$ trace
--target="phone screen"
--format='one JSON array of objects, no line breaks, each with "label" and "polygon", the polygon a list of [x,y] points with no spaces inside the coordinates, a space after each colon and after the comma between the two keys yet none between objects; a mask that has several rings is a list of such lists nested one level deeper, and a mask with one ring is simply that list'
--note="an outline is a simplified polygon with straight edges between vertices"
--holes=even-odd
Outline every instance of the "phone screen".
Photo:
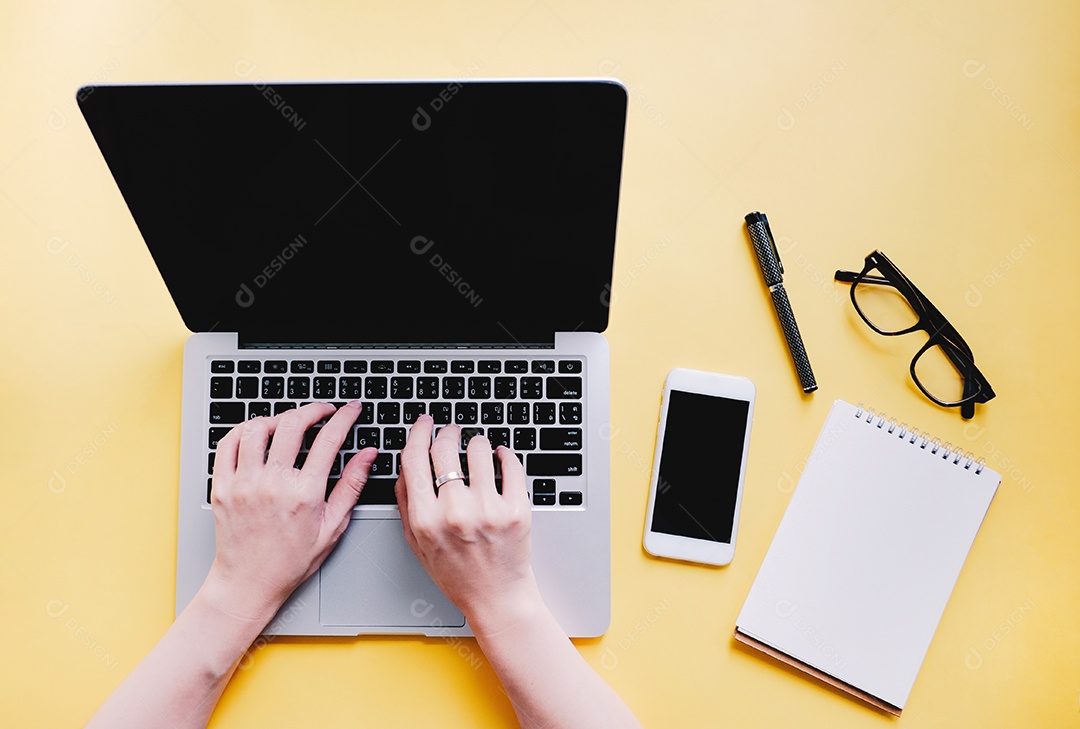
[{"label": "phone screen", "polygon": [[730,543],[741,468],[749,402],[717,396],[671,390],[663,439],[651,529],[656,532],[715,542]]}]

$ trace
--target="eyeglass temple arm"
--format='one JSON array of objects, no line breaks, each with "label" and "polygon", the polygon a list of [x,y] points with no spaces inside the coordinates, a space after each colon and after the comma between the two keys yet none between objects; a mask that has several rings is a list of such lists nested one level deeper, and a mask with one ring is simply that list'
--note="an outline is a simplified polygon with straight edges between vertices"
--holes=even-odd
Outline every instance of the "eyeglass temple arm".
[{"label": "eyeglass temple arm", "polygon": [[[834,280],[849,283],[853,283],[859,275],[859,273],[850,271],[837,270],[834,275]],[[884,278],[873,276],[864,276],[860,282],[867,283],[894,286],[891,282]]]}]

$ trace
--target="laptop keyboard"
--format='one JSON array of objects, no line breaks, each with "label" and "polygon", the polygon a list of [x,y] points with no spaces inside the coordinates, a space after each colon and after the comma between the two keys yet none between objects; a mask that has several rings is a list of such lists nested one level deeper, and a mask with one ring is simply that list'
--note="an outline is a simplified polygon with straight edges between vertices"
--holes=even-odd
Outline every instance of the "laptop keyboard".
[{"label": "laptop keyboard", "polygon": [[[340,407],[350,400],[361,400],[362,410],[334,463],[327,486],[328,495],[349,459],[361,449],[375,445],[380,450],[358,504],[396,504],[394,485],[400,472],[400,452],[418,415],[431,414],[436,430],[450,423],[461,426],[460,471],[468,474],[465,447],[473,435],[485,435],[493,446],[510,446],[525,466],[527,487],[534,506],[571,507],[584,505],[583,420],[583,360],[571,358],[550,359],[505,357],[389,359],[370,358],[264,359],[234,357],[209,361],[208,452],[207,503],[209,499],[216,445],[234,425],[252,417],[274,415],[314,401],[329,401]],[[301,467],[320,425],[307,432],[295,466]],[[501,491],[501,475],[496,458],[496,484]]]}]

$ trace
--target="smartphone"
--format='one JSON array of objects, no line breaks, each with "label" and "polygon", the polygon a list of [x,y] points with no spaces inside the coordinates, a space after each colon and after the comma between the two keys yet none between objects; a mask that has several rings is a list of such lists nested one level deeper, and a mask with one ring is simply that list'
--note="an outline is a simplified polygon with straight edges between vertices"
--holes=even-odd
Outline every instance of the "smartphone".
[{"label": "smartphone", "polygon": [[644,547],[651,555],[714,565],[726,565],[733,559],[742,497],[756,390],[754,384],[746,378],[678,368],[668,374],[663,391],[644,536]]}]

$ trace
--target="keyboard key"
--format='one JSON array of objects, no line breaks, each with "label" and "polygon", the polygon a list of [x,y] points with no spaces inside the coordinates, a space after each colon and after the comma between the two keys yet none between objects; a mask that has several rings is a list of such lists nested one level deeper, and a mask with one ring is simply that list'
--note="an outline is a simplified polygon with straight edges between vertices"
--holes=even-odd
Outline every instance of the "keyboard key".
[{"label": "keyboard key", "polygon": [[[535,449],[536,445],[536,430],[533,428],[514,428],[513,449],[516,451],[526,451]],[[537,475],[550,475],[541,473]]]},{"label": "keyboard key", "polygon": [[212,361],[210,372],[217,374],[231,374],[234,370],[234,363],[231,361],[225,361],[219,360],[217,361]]},{"label": "keyboard key", "polygon": [[480,360],[477,365],[477,372],[482,373],[500,373],[502,369],[500,360]]},{"label": "keyboard key", "polygon": [[413,424],[419,416],[425,413],[426,409],[426,403],[418,402],[403,403],[403,422],[406,424]]},{"label": "keyboard key", "polygon": [[232,398],[233,394],[233,377],[211,377],[210,392],[211,398],[218,399],[225,399]]},{"label": "keyboard key", "polygon": [[472,373],[474,370],[474,363],[469,360],[456,360],[451,362],[451,372],[456,373]]},{"label": "keyboard key", "polygon": [[419,360],[400,360],[397,364],[397,372],[402,373],[413,374],[421,372],[421,364]]},{"label": "keyboard key", "polygon": [[284,397],[285,389],[285,378],[281,377],[263,377],[262,382],[262,390],[261,397],[264,399],[279,399]]},{"label": "keyboard key", "polygon": [[350,400],[357,399],[362,396],[362,378],[358,377],[341,377],[339,382],[340,386],[340,397]]},{"label": "keyboard key", "polygon": [[365,485],[357,503],[360,505],[392,505],[396,504],[396,500],[394,488],[396,479],[390,478],[369,478]]},{"label": "keyboard key", "polygon": [[376,457],[370,469],[369,475],[373,477],[382,476],[393,476],[394,461],[392,453],[379,453]]},{"label": "keyboard key", "polygon": [[430,400],[439,396],[439,381],[437,377],[418,377],[416,380],[416,397],[420,399]]},{"label": "keyboard key", "polygon": [[317,436],[321,430],[321,426],[315,426],[304,433],[302,444],[302,449],[310,450]]},{"label": "keyboard key", "polygon": [[442,397],[446,399],[460,399],[464,398],[465,390],[464,378],[460,377],[447,377],[443,378],[442,389]]},{"label": "keyboard key", "polygon": [[314,362],[310,360],[295,360],[291,362],[291,372],[295,374],[310,374],[314,373]]},{"label": "keyboard key", "polygon": [[308,453],[306,452],[299,452],[294,462],[294,467],[297,469],[302,469],[306,460]]},{"label": "keyboard key", "polygon": [[272,374],[283,374],[288,372],[287,362],[283,360],[272,360],[264,363],[264,372]]},{"label": "keyboard key", "polygon": [[216,453],[208,453],[208,474],[212,476],[215,461]]},{"label": "keyboard key", "polygon": [[540,425],[548,425],[555,424],[555,403],[545,402],[534,403],[533,416],[533,423]]},{"label": "keyboard key", "polygon": [[365,378],[365,397],[368,399],[384,399],[387,395],[387,377],[369,377]]},{"label": "keyboard key", "polygon": [[336,397],[336,378],[332,377],[314,377],[314,385],[311,396],[318,400],[331,400]]},{"label": "keyboard key", "polygon": [[483,436],[484,434],[484,428],[479,428],[467,427],[461,429],[461,450],[466,450],[469,442],[472,438],[478,435]]},{"label": "keyboard key", "polygon": [[543,428],[540,432],[540,450],[582,450],[582,431],[578,428]]},{"label": "keyboard key", "polygon": [[293,402],[275,402],[274,405],[274,414],[277,415],[288,410],[292,410],[297,408],[297,404]]},{"label": "keyboard key", "polygon": [[216,449],[220,441],[231,429],[231,427],[209,427],[208,447],[211,449]]},{"label": "keyboard key", "polygon": [[543,396],[543,378],[539,377],[521,377],[521,399],[541,399]]},{"label": "keyboard key", "polygon": [[531,453],[526,460],[526,474],[532,476],[576,476],[582,474],[582,456],[578,453]]},{"label": "keyboard key", "polygon": [[213,424],[235,424],[243,421],[245,414],[245,404],[241,402],[210,402],[209,418],[209,422]]},{"label": "keyboard key", "polygon": [[271,414],[271,404],[267,402],[251,402],[248,406],[248,418],[250,419],[256,417],[269,417]]},{"label": "keyboard key", "polygon": [[261,373],[261,362],[257,360],[242,360],[237,363],[237,371],[241,373]]},{"label": "keyboard key", "polygon": [[531,363],[531,371],[535,374],[555,374],[555,362],[552,360],[536,360]]},{"label": "keyboard key", "polygon": [[510,447],[510,428],[489,428],[487,431],[489,441],[493,450],[500,445]]},{"label": "keyboard key", "polygon": [[459,402],[455,404],[455,416],[454,423],[460,425],[467,425],[477,423],[478,413],[478,404],[474,402]]},{"label": "keyboard key", "polygon": [[533,479],[532,486],[532,490],[534,494],[549,494],[554,495],[556,492],[556,481],[553,479],[538,479]]},{"label": "keyboard key", "polygon": [[382,402],[378,404],[377,413],[377,420],[378,424],[396,424],[400,423],[400,403],[394,402]]},{"label": "keyboard key", "polygon": [[413,377],[393,377],[391,380],[391,390],[390,394],[392,399],[411,399],[413,396]]},{"label": "keyboard key", "polygon": [[361,403],[361,411],[356,421],[357,424],[364,425],[369,425],[374,423],[375,413],[374,404],[370,402]]},{"label": "keyboard key", "polygon": [[580,399],[582,396],[582,378],[578,377],[555,377],[547,379],[547,399]]},{"label": "keyboard key", "polygon": [[486,425],[503,424],[503,413],[504,403],[498,402],[486,402],[481,404],[481,423]]},{"label": "keyboard key", "polygon": [[342,444],[341,449],[344,450],[352,450],[355,448],[354,441],[355,433],[355,429],[350,428],[347,434],[345,439]]},{"label": "keyboard key", "polygon": [[522,360],[513,360],[505,362],[505,370],[507,373],[520,374],[528,373],[529,369],[529,362]]},{"label": "keyboard key", "polygon": [[236,397],[247,399],[259,397],[259,377],[241,376],[236,378]]},{"label": "keyboard key", "polygon": [[558,364],[558,373],[569,374],[581,373],[583,370],[583,363],[579,360],[561,360]]},{"label": "keyboard key", "polygon": [[508,417],[507,422],[511,424],[528,424],[530,421],[530,409],[528,403],[520,402],[508,403]]},{"label": "keyboard key", "polygon": [[560,424],[580,424],[582,421],[582,405],[578,402],[564,402],[559,404],[559,416]]},{"label": "keyboard key", "polygon": [[373,373],[393,373],[395,363],[390,360],[376,360],[371,362],[370,366]]},{"label": "keyboard key", "polygon": [[344,372],[351,374],[362,374],[367,372],[367,362],[362,360],[346,360],[344,363]]},{"label": "keyboard key", "polygon": [[[340,454],[336,454],[334,457],[329,474],[332,476],[340,476],[342,468],[342,459]],[[305,453],[300,455],[306,455]]]},{"label": "keyboard key", "polygon": [[207,478],[207,495],[206,499],[207,503],[211,503],[212,478]]},{"label": "keyboard key", "polygon": [[356,428],[356,448],[359,450],[370,447],[379,447],[381,443],[380,432],[379,428]]},{"label": "keyboard key", "polygon": [[332,374],[339,373],[341,368],[341,362],[334,360],[327,361],[319,361],[317,364],[317,372],[321,374]]},{"label": "keyboard key", "polygon": [[383,429],[383,450],[401,450],[406,445],[406,429],[401,427],[392,427]]},{"label": "keyboard key", "polygon": [[288,377],[288,383],[287,394],[290,399],[305,399],[310,397],[310,378],[306,377]]},{"label": "keyboard key", "polygon": [[487,377],[470,377],[468,380],[468,395],[470,399],[488,399],[491,395],[491,378]]},{"label": "keyboard key", "polygon": [[429,360],[424,362],[424,372],[430,374],[445,374],[448,370],[448,366],[446,361],[442,360]]},{"label": "keyboard key", "polygon": [[513,399],[517,397],[517,377],[495,377],[495,399]]},{"label": "keyboard key", "polygon": [[451,423],[452,413],[452,404],[445,402],[432,403],[430,410],[433,420],[436,425],[445,425]]},{"label": "keyboard key", "polygon": [[564,491],[559,494],[559,501],[560,505],[571,506],[581,505],[583,502],[582,492],[578,491]]},{"label": "keyboard key", "polygon": [[554,505],[556,497],[553,493],[551,494],[533,494],[533,505],[546,506]]}]

